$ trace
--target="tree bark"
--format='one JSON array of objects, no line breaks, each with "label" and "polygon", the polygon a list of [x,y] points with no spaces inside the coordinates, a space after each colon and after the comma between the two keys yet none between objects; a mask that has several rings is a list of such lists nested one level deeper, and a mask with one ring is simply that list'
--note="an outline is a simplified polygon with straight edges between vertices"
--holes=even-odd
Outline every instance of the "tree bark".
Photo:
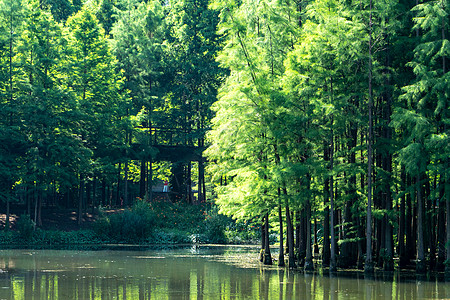
[{"label": "tree bark", "polygon": [[[324,181],[324,186],[323,190],[324,198],[324,208],[323,231],[323,237],[322,260],[322,267],[329,267],[330,263],[330,221],[329,200],[330,191],[329,184],[329,177],[326,177]],[[325,162],[329,162],[329,146],[324,140],[324,158]]]},{"label": "tree bark", "polygon": [[[404,268],[407,264],[406,254],[405,239],[405,227],[406,219],[405,221],[406,203],[406,195],[403,195],[400,200],[400,207],[398,220],[399,224],[398,241],[398,250],[397,250],[399,258],[399,266],[400,268]],[[404,170],[403,171],[402,169],[400,178],[401,190],[405,192],[405,188],[406,176]]]},{"label": "tree bark", "polygon": [[[284,234],[283,222],[282,209],[282,205],[280,201],[278,207],[279,229],[280,227],[279,236],[279,251],[278,266],[285,266],[284,255],[284,239],[283,232]],[[280,197],[280,189],[278,189],[278,194]]]},{"label": "tree bark", "polygon": [[290,269],[296,268],[295,256],[294,251],[294,239],[293,226],[290,213],[289,205],[287,203],[286,205],[286,213],[287,233],[288,254],[288,265]]},{"label": "tree bark", "polygon": [[[312,251],[311,226],[311,207],[309,199],[307,199],[306,202],[306,231],[307,229],[306,238],[306,253],[305,264],[304,269],[307,271],[313,271],[314,267]],[[309,182],[307,185],[309,186]]]},{"label": "tree bark", "polygon": [[269,233],[269,215],[270,214],[266,213],[265,218],[265,240],[264,259],[264,264],[267,265],[272,265],[272,260],[270,248]]},{"label": "tree bark", "polygon": [[424,200],[422,196],[422,185],[420,172],[417,176],[417,183],[416,181],[417,189],[417,256],[416,273],[421,274],[426,273],[425,250],[424,229]]},{"label": "tree bark", "polygon": [[330,233],[331,237],[330,244],[330,266],[329,268],[330,272],[337,272],[337,261],[336,257],[337,253],[336,247],[336,243],[335,224],[336,224],[335,217],[334,189],[334,177],[332,173],[334,166],[334,134],[332,128],[331,133],[330,159],[330,169],[331,173],[330,180],[330,189],[329,193],[330,197],[330,218],[331,216],[330,223]]},{"label": "tree bark", "polygon": [[445,235],[446,231],[446,222],[445,218],[446,214],[445,212],[446,208],[445,193],[444,186],[445,188],[445,180],[441,179],[439,185],[443,187],[440,190],[439,196],[438,213],[438,222],[437,239],[438,247],[437,251],[438,253],[438,257],[436,267],[437,271],[444,271],[444,264],[446,257],[446,250],[445,243],[446,239]]},{"label": "tree bark", "polygon": [[365,273],[373,273],[374,271],[372,252],[372,155],[373,129],[372,114],[373,106],[372,83],[372,0],[370,0],[369,31],[369,59],[368,68],[369,72],[368,79],[368,91],[369,95],[368,104],[368,113],[369,121],[368,138],[367,142],[368,146],[368,167],[367,178],[368,184],[367,188],[368,194],[367,192],[368,198],[366,224],[366,250],[365,269]]}]

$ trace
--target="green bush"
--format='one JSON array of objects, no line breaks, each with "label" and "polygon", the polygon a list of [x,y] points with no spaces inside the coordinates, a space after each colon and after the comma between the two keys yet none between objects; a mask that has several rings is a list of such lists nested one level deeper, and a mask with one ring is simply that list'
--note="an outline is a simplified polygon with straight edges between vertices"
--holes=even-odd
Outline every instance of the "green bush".
[{"label": "green bush", "polygon": [[68,245],[91,244],[96,244],[101,242],[99,239],[97,234],[92,230],[83,230],[71,231],[67,232],[54,230],[45,230],[37,229],[34,233],[33,237],[32,244],[39,245]]},{"label": "green bush", "polygon": [[134,203],[132,208],[119,213],[103,217],[98,220],[94,228],[96,234],[104,239],[107,238],[117,242],[138,242],[148,238],[151,234],[155,219],[154,214],[149,205],[144,200],[139,200]]},{"label": "green bush", "polygon": [[25,241],[30,241],[33,237],[33,233],[35,228],[35,224],[32,220],[28,214],[24,214],[20,216],[16,222],[15,226],[19,236],[19,238],[24,240]]},{"label": "green bush", "polygon": [[205,225],[204,238],[210,243],[217,243],[222,244],[227,243],[227,239],[225,234],[225,230],[227,226],[232,220],[228,217],[218,213],[217,208],[214,208],[209,211],[205,213],[205,222],[204,220]]}]

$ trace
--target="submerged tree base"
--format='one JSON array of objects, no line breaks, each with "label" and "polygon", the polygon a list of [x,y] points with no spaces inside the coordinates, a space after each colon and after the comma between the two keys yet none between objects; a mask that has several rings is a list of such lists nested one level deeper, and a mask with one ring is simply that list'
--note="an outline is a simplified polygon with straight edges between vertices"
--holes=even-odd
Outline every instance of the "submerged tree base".
[{"label": "submerged tree base", "polygon": [[424,260],[417,260],[416,267],[416,273],[419,274],[425,274],[427,271],[426,261]]},{"label": "submerged tree base", "polygon": [[364,266],[364,273],[367,274],[374,274],[375,270],[374,263],[372,262],[366,262]]}]

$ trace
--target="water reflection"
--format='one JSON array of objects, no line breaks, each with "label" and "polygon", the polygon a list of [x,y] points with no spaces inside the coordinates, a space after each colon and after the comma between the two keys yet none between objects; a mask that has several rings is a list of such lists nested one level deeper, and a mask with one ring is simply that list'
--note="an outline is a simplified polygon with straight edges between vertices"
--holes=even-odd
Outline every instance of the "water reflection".
[{"label": "water reflection", "polygon": [[366,279],[360,274],[342,277],[296,272],[275,268],[263,268],[254,262],[254,254],[258,251],[235,248],[218,248],[210,249],[191,249],[144,251],[79,251],[45,250],[34,251],[20,250],[0,250],[0,299],[327,299],[396,299],[400,300],[423,299],[450,299],[450,285],[440,281],[400,280],[399,274],[390,273],[374,280]]}]

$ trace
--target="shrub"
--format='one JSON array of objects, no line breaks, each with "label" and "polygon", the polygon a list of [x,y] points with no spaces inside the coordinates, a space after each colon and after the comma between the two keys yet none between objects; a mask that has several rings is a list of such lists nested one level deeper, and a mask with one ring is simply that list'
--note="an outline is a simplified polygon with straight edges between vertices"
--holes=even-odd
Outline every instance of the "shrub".
[{"label": "shrub", "polygon": [[131,208],[119,213],[108,216],[104,216],[97,221],[94,229],[97,235],[104,237],[106,236],[118,242],[138,242],[149,237],[151,233],[155,219],[154,214],[147,203],[142,200],[137,200]]},{"label": "shrub", "polygon": [[217,243],[222,244],[228,242],[225,234],[225,229],[227,224],[231,222],[230,218],[218,213],[218,209],[211,209],[210,211],[205,213],[205,232],[204,236],[207,241],[211,243]]},{"label": "shrub", "polygon": [[32,220],[28,214],[22,214],[16,222],[16,229],[18,233],[19,237],[25,241],[31,241],[33,234],[35,226],[35,224]]}]

